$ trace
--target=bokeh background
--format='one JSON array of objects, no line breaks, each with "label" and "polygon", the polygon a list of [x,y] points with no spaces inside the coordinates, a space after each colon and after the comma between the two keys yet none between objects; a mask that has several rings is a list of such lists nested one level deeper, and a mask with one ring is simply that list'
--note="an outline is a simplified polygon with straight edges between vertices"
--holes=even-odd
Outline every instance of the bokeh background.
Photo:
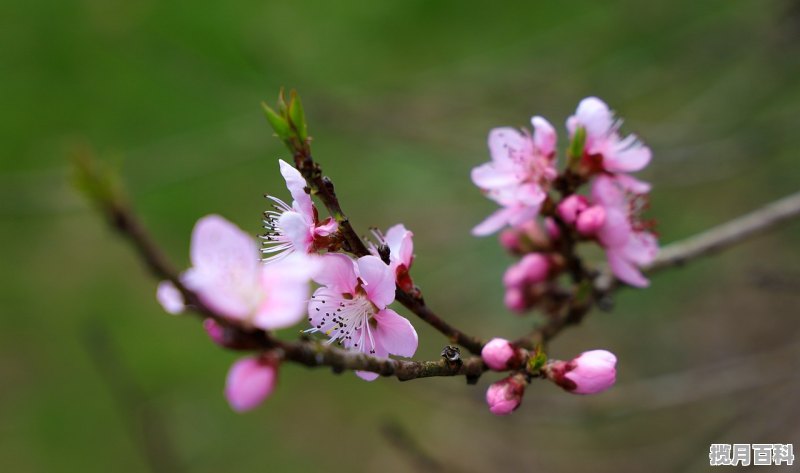
[{"label": "bokeh background", "polygon": [[[793,443],[799,447],[800,224],[793,223],[725,253],[655,277],[650,289],[620,291],[611,313],[597,313],[552,343],[552,356],[567,358],[585,349],[605,347],[619,354],[619,381],[613,390],[595,397],[573,397],[546,383],[535,383],[513,417],[492,417],[482,401],[486,385],[497,377],[488,373],[475,388],[460,379],[363,382],[355,377],[285,365],[278,390],[261,409],[243,416],[230,411],[221,393],[226,370],[236,356],[211,344],[194,318],[166,316],[154,300],[156,282],[69,185],[67,157],[74,148],[90,144],[102,158],[120,163],[128,191],[144,221],[181,267],[187,265],[190,230],[199,216],[218,212],[256,235],[266,191],[286,198],[276,160],[287,153],[268,131],[258,103],[275,98],[280,86],[297,87],[304,97],[317,157],[333,180],[358,231],[403,222],[417,234],[414,276],[432,307],[471,333],[512,337],[530,328],[538,319],[511,315],[502,305],[501,273],[510,261],[493,238],[473,239],[468,230],[494,208],[469,182],[469,169],[489,158],[484,141],[490,127],[527,124],[531,115],[540,113],[560,125],[586,95],[602,96],[653,149],[656,158],[642,177],[655,183],[651,204],[664,242],[677,240],[797,190],[800,183],[800,2],[778,0],[502,2],[229,1],[225,2],[82,0],[28,2],[13,0],[0,4],[0,219],[0,301],[0,471],[14,472],[488,471],[705,471],[710,443]],[[446,340],[418,321],[419,359],[436,359]]]}]

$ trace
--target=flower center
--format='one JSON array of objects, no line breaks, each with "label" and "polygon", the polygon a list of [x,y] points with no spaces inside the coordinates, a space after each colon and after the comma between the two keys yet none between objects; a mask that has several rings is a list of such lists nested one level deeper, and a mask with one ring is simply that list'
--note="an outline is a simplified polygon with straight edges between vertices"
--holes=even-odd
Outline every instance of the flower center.
[{"label": "flower center", "polygon": [[348,348],[355,348],[365,353],[375,354],[375,341],[373,333],[375,326],[374,316],[379,309],[365,296],[367,295],[360,291],[354,295],[344,294],[333,297],[321,294],[313,296],[310,306],[311,310],[323,316],[317,320],[316,326],[307,332],[321,332],[329,337],[328,344],[336,342]]}]

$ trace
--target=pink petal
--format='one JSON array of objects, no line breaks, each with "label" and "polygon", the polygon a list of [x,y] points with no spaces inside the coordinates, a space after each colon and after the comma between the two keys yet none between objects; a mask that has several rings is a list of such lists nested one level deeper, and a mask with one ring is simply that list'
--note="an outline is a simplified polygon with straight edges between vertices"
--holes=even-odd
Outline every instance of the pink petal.
[{"label": "pink petal", "polygon": [[340,294],[354,294],[358,284],[356,270],[355,261],[346,255],[338,253],[329,253],[320,257],[320,263],[312,279],[319,284],[323,285]]},{"label": "pink petal", "polygon": [[307,254],[312,249],[314,226],[314,222],[302,214],[294,211],[287,211],[282,213],[278,220],[278,225],[283,233],[291,242],[294,249]]},{"label": "pink petal", "polygon": [[185,306],[182,294],[178,290],[171,282],[166,280],[160,282],[157,288],[157,292],[156,296],[158,301],[162,306],[166,312],[175,315],[184,311]]},{"label": "pink petal", "polygon": [[[308,301],[307,310],[310,326],[322,329],[322,319],[327,315],[334,313],[341,303],[346,301],[343,297],[341,292],[338,292],[327,287],[320,287],[313,293],[313,299]],[[350,348],[348,345],[346,348]]]},{"label": "pink petal", "polygon": [[338,231],[338,222],[331,218],[325,220],[314,228],[314,234],[321,236],[327,236],[332,234]]},{"label": "pink petal", "polygon": [[636,194],[645,194],[651,191],[651,185],[644,181],[639,180],[627,174],[617,174],[615,179],[621,188],[629,192]]},{"label": "pink petal", "polygon": [[277,383],[277,367],[274,363],[258,358],[247,357],[236,361],[231,367],[227,376],[225,391],[225,395],[232,408],[238,412],[250,410],[256,407],[272,393]]},{"label": "pink petal", "polygon": [[554,155],[557,138],[556,131],[549,121],[540,116],[534,116],[531,121],[534,129],[533,139],[535,148],[544,156],[549,156]]},{"label": "pink petal", "polygon": [[650,264],[657,256],[659,250],[657,241],[654,235],[648,232],[636,232],[631,235],[627,244],[620,250],[625,258],[639,266],[644,266]]},{"label": "pink petal", "polygon": [[596,178],[592,186],[591,192],[593,201],[597,203],[601,204],[605,207],[619,207],[621,208],[626,206],[625,200],[625,196],[622,190],[612,177],[605,175],[601,175]]},{"label": "pink petal", "polygon": [[587,138],[596,139],[600,139],[605,138],[614,125],[613,114],[606,104],[601,100],[595,97],[590,97],[583,99],[579,104],[575,116],[577,123],[586,129]]},{"label": "pink petal", "polygon": [[485,236],[493,233],[497,231],[507,224],[510,216],[513,212],[513,210],[506,208],[501,208],[496,211],[479,224],[472,229],[471,233],[475,236]]},{"label": "pink petal", "polygon": [[413,356],[418,346],[418,337],[416,331],[408,320],[390,309],[385,309],[378,312],[374,317],[377,323],[377,326],[374,333],[376,344],[384,349],[388,353],[400,356],[409,357]]},{"label": "pink petal", "polygon": [[289,164],[282,160],[279,160],[280,167],[280,171],[286,182],[287,187],[291,194],[298,211],[307,216],[310,216],[313,220],[313,204],[310,195],[304,191],[307,183],[299,171]]},{"label": "pink petal", "polygon": [[261,286],[265,294],[263,301],[257,310],[252,322],[257,327],[267,330],[289,327],[299,322],[307,312],[307,305],[309,298],[309,286],[310,276],[315,270],[316,259],[308,256],[297,254],[293,254],[286,258],[261,267]]},{"label": "pink petal", "polygon": [[651,161],[651,152],[649,148],[637,141],[635,135],[630,135],[623,140],[615,144],[611,152],[604,156],[603,161],[603,166],[607,171],[614,172],[635,172],[644,168]]},{"label": "pink petal", "polygon": [[259,263],[258,249],[253,238],[225,219],[217,215],[210,215],[200,219],[195,226],[192,234],[191,249],[191,259],[195,270],[206,273],[211,276],[226,278],[235,273],[244,278],[256,276]]},{"label": "pink petal", "polygon": [[363,286],[367,294],[368,299],[379,308],[383,308],[392,303],[395,298],[395,275],[389,266],[384,263],[380,258],[369,254],[358,259],[357,262],[360,277],[363,282]]},{"label": "pink petal", "polygon": [[597,231],[597,235],[602,245],[607,248],[620,248],[625,246],[628,242],[631,236],[632,232],[628,217],[616,208],[606,208],[605,217],[603,226]]},{"label": "pink petal", "polygon": [[413,233],[409,231],[402,224],[398,224],[389,228],[385,236],[386,243],[390,250],[390,255],[393,260],[396,259],[408,268],[411,266],[411,262],[413,255]]},{"label": "pink petal", "polygon": [[488,143],[492,160],[504,167],[513,167],[514,161],[511,154],[522,152],[526,146],[526,137],[521,134],[517,129],[507,127],[496,128],[491,130],[489,136]]},{"label": "pink petal", "polygon": [[355,374],[362,379],[366,381],[373,381],[379,377],[380,375],[376,373],[367,371],[355,371]]},{"label": "pink petal", "polygon": [[475,185],[482,189],[497,189],[515,185],[519,182],[519,178],[512,168],[500,168],[493,162],[489,162],[473,168],[471,172],[471,179]]},{"label": "pink petal", "polygon": [[636,266],[627,260],[620,254],[612,250],[608,250],[607,253],[609,264],[614,275],[619,279],[629,285],[642,288],[649,286],[649,282],[642,274]]},{"label": "pink petal", "polygon": [[182,278],[185,285],[196,292],[204,304],[222,314],[235,318],[243,318],[250,314],[260,299],[260,292],[258,288],[259,262],[257,245],[251,237],[223,218],[215,215],[202,218],[197,224],[192,234],[191,257],[194,266],[185,272]]}]

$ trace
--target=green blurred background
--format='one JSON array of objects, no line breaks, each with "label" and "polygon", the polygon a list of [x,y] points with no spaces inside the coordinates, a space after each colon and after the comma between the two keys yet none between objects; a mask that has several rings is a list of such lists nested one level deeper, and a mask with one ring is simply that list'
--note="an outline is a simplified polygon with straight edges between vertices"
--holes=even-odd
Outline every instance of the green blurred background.
[{"label": "green blurred background", "polygon": [[[641,176],[655,183],[651,215],[658,218],[663,243],[687,236],[796,190],[800,181],[797,148],[800,143],[800,3],[776,0],[504,2],[229,1],[225,2],[82,0],[25,2],[14,0],[0,4],[0,151],[1,280],[0,360],[0,470],[7,472],[270,471],[500,471],[705,471],[710,443],[799,443],[800,226],[794,223],[715,257],[655,277],[649,290],[620,292],[613,313],[597,313],[552,343],[551,355],[564,358],[600,346],[620,355],[618,386],[599,397],[573,397],[546,383],[535,383],[513,417],[492,417],[482,399],[491,373],[475,388],[458,379],[363,382],[355,377],[285,365],[278,391],[257,412],[235,415],[221,396],[225,373],[236,355],[213,346],[193,318],[166,316],[154,300],[156,282],[68,184],[67,154],[89,142],[103,158],[120,161],[127,187],[143,219],[181,268],[187,264],[190,231],[198,217],[218,212],[256,235],[266,191],[286,198],[276,161],[287,154],[267,129],[258,102],[275,98],[281,85],[299,88],[306,104],[316,156],[337,185],[343,204],[359,231],[403,222],[417,234],[414,276],[432,307],[471,333],[511,337],[529,328],[536,319],[515,317],[503,309],[500,277],[509,260],[494,240],[469,237],[469,229],[494,208],[469,182],[469,169],[488,159],[485,136],[494,125],[527,125],[530,115],[542,114],[559,126],[585,95],[603,97],[654,150],[654,163]],[[446,340],[404,311],[422,334],[418,358],[435,359]]]}]

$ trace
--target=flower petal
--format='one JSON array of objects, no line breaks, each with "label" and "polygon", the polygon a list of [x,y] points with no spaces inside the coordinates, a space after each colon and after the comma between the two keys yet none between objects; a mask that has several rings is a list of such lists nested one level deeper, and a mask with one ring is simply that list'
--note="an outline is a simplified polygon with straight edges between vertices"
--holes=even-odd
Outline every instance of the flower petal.
[{"label": "flower petal", "polygon": [[543,156],[548,157],[554,154],[557,138],[556,131],[550,122],[540,116],[534,116],[531,120],[534,129],[533,140],[535,149]]},{"label": "flower petal", "polygon": [[616,142],[608,154],[603,157],[603,166],[607,171],[614,172],[635,172],[640,170],[647,166],[651,160],[652,154],[650,148],[639,142],[635,135],[630,135],[623,140]]},{"label": "flower petal", "polygon": [[174,315],[182,313],[185,309],[185,305],[183,297],[176,287],[169,281],[165,280],[160,282],[157,288],[157,292],[156,296],[158,301],[162,306],[166,312]]},{"label": "flower petal", "polygon": [[390,258],[395,259],[406,266],[407,268],[411,266],[411,262],[413,255],[413,233],[405,228],[401,223],[389,228],[385,236],[386,243],[390,250]]},{"label": "flower petal", "polygon": [[252,323],[257,327],[267,330],[285,328],[293,325],[300,321],[307,312],[307,305],[309,298],[309,284],[311,275],[317,262],[315,258],[295,253],[286,258],[262,267],[260,283],[265,296],[254,317]]},{"label": "flower petal", "polygon": [[287,211],[282,213],[278,220],[278,225],[283,235],[289,239],[292,245],[294,250],[303,253],[308,253],[311,249],[313,241],[314,224],[313,220],[309,220],[302,213],[291,211]]},{"label": "flower petal", "polygon": [[400,356],[409,357],[413,356],[418,346],[418,337],[414,328],[408,320],[390,309],[385,309],[378,312],[374,317],[377,323],[374,335],[376,344],[384,349],[388,353]]},{"label": "flower petal", "polygon": [[312,277],[314,281],[329,288],[335,292],[342,294],[348,293],[353,295],[358,284],[355,262],[353,259],[346,255],[338,253],[329,253],[320,257],[319,264]]},{"label": "flower petal", "polygon": [[210,215],[199,220],[192,233],[191,256],[193,267],[186,271],[182,277],[184,284],[196,292],[202,301],[212,309],[233,318],[243,318],[250,314],[261,297],[258,282],[259,268],[258,251],[255,241],[237,227],[223,218],[215,215]]},{"label": "flower petal", "polygon": [[624,258],[621,254],[616,251],[608,250],[607,255],[608,261],[612,271],[615,276],[622,281],[632,286],[643,288],[649,286],[649,281],[645,278],[637,267],[632,263]]},{"label": "flower petal", "polygon": [[357,261],[360,276],[364,284],[364,288],[367,294],[368,299],[379,308],[383,308],[392,303],[395,298],[395,276],[390,267],[383,262],[380,258],[372,255],[360,257]]},{"label": "flower petal", "polygon": [[501,208],[493,213],[482,222],[473,228],[471,232],[474,236],[484,236],[489,235],[497,231],[504,226],[508,224],[509,218],[513,211],[507,208]]},{"label": "flower petal", "polygon": [[586,130],[587,138],[596,139],[601,139],[605,138],[614,125],[613,115],[606,103],[596,97],[589,97],[582,100],[579,104],[574,116],[578,125],[583,126]]},{"label": "flower petal", "polygon": [[298,212],[299,211],[313,220],[313,204],[310,195],[305,190],[307,183],[299,171],[289,164],[282,160],[279,160],[280,167],[280,171],[286,182],[287,187],[291,194]]},{"label": "flower petal", "polygon": [[502,167],[513,167],[515,161],[514,156],[526,149],[526,137],[517,130],[510,127],[501,127],[490,130],[488,142],[491,157],[493,161]]},{"label": "flower petal", "polygon": [[509,186],[513,186],[519,183],[519,178],[512,168],[503,168],[499,166],[494,162],[489,162],[473,168],[471,172],[471,178],[474,184],[480,188],[485,190],[492,189],[498,189]]}]

